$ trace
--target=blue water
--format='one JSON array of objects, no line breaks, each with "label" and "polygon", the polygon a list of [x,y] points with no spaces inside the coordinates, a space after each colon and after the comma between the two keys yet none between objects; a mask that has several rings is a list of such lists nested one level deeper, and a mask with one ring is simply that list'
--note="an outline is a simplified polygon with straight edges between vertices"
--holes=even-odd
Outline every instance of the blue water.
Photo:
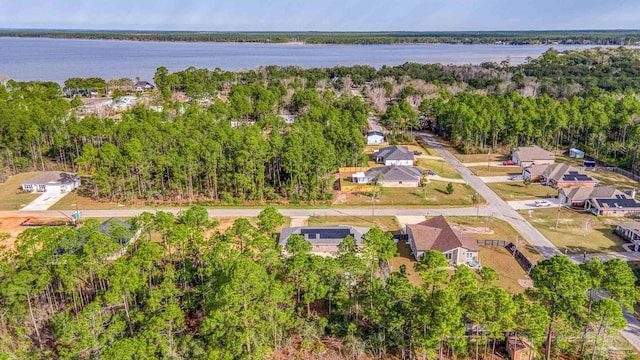
[{"label": "blue water", "polygon": [[[282,44],[156,42],[30,38],[14,38],[0,37],[0,76],[5,75],[17,81],[36,80],[49,80],[61,83],[71,77],[100,77],[105,79],[126,78],[151,80],[157,67],[165,66],[171,71],[182,70],[190,66],[213,69],[218,67],[224,70],[238,70],[253,69],[263,65],[295,65],[303,67],[329,67],[339,65],[365,64],[380,67],[384,65],[396,65],[408,62],[453,64],[477,64],[489,61],[500,62],[508,58],[512,64],[520,64],[528,57],[536,58],[551,46],[529,45],[518,46],[498,45],[460,45],[438,44],[400,45],[304,45]],[[555,49],[562,50],[578,48],[586,46],[568,46],[556,45]]]}]

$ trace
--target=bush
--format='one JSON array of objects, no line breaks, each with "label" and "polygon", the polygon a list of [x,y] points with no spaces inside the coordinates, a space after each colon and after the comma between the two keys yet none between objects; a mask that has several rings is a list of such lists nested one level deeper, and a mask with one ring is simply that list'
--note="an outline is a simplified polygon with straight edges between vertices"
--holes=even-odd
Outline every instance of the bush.
[{"label": "bush", "polygon": [[445,188],[446,193],[450,195],[451,194],[454,192],[454,188],[452,183],[448,183],[446,189]]}]

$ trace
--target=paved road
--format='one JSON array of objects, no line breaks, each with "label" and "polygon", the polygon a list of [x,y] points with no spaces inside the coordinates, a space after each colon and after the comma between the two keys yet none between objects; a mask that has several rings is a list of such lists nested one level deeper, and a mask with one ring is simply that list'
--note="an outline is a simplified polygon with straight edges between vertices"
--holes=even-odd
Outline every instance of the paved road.
[{"label": "paved road", "polygon": [[[472,207],[462,208],[384,208],[375,207],[375,216],[434,216],[438,215],[451,216],[475,216],[476,212],[481,216],[488,216],[491,212],[485,207],[480,206],[479,208]],[[279,212],[286,216],[355,216],[370,217],[372,213],[372,207],[363,206],[359,207],[342,208],[336,207],[315,209],[311,208],[279,209]],[[155,212],[156,210],[142,209],[91,210],[81,210],[82,218],[134,217],[143,212]],[[62,216],[70,217],[76,210],[44,210],[42,211],[0,211],[0,218],[15,217],[21,217],[58,218]],[[258,215],[263,208],[213,208],[208,210],[210,217],[249,217]],[[157,209],[178,214],[179,209],[163,209]]]},{"label": "paved road", "polygon": [[497,218],[507,221],[522,235],[525,240],[535,248],[542,255],[547,258],[560,253],[558,249],[536,229],[519,214],[513,210],[511,206],[492,191],[480,178],[475,175],[461,162],[440,144],[434,136],[424,133],[420,133],[419,135],[446,161],[456,170],[471,187],[489,203],[488,210],[491,213]]}]

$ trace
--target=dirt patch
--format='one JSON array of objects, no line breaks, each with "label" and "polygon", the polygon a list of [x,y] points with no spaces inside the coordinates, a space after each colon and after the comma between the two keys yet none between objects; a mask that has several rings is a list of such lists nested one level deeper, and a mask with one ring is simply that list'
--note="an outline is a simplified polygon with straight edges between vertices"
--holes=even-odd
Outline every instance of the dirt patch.
[{"label": "dirt patch", "polygon": [[451,224],[451,227],[456,230],[462,233],[486,234],[493,234],[496,233],[492,230],[486,227],[474,227],[463,225],[457,224],[453,223],[455,224]]},{"label": "dirt patch", "polygon": [[[4,246],[8,250],[14,249],[15,240],[20,233],[24,231],[27,227],[20,226],[20,224],[28,219],[27,217],[8,217],[0,219],[0,233],[6,233],[11,234],[9,238],[1,242],[0,243],[0,247]],[[32,217],[30,218],[34,220],[38,220]]]}]

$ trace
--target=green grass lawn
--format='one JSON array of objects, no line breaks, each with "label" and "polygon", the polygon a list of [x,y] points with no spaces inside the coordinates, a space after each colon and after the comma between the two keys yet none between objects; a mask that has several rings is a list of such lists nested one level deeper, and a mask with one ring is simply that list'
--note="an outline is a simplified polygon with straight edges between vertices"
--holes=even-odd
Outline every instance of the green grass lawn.
[{"label": "green grass lawn", "polygon": [[[430,181],[425,187],[409,188],[382,187],[380,192],[377,196],[376,205],[384,206],[389,205],[393,206],[412,205],[435,206],[439,207],[458,206],[474,206],[472,196],[476,193],[469,185],[453,183],[454,192],[450,195],[446,193],[447,182]],[[349,197],[347,201],[340,203],[341,206],[360,205],[371,205],[371,197],[370,193],[357,193]],[[480,199],[480,203],[484,203],[484,199]]]},{"label": "green grass lawn", "polygon": [[640,189],[640,183],[623,175],[613,172],[602,172],[590,171],[586,173],[592,177],[600,181],[599,186],[613,186],[621,190],[628,189]]},{"label": "green grass lawn", "polygon": [[539,184],[533,183],[528,186],[525,186],[522,181],[512,181],[514,182],[500,183],[491,183],[487,184],[493,191],[503,199],[507,201],[527,200],[531,199],[553,197],[557,196],[558,192],[557,190],[550,187],[547,187]]},{"label": "green grass lawn", "polygon": [[[371,217],[345,216],[311,216],[308,220],[309,226],[346,225],[362,227],[372,227],[374,224]],[[402,230],[395,216],[375,216],[375,225],[386,231],[395,232]]]},{"label": "green grass lawn", "polygon": [[556,222],[558,218],[558,211],[556,208],[534,209],[532,217],[528,217],[527,211],[519,211],[523,216],[557,247],[564,252],[565,248],[570,253],[581,253],[585,251],[589,253],[614,252],[620,252],[625,250],[621,246],[626,242],[612,232],[615,227],[614,223],[625,221],[625,219],[610,219],[598,217],[587,213],[582,213],[566,208],[561,208],[559,215],[558,228],[556,228]]},{"label": "green grass lawn", "polygon": [[460,174],[444,160],[439,160],[419,158],[416,162],[416,166],[423,168],[425,170],[431,170],[435,172],[440,176],[446,178],[462,179]]},{"label": "green grass lawn", "polygon": [[18,210],[20,209],[41,195],[43,193],[33,193],[23,192],[21,189],[21,184],[27,180],[39,174],[39,172],[25,172],[27,173],[22,173],[9,177],[6,182],[0,184],[0,210]]},{"label": "green grass lawn", "polygon": [[477,176],[503,176],[518,175],[522,175],[522,170],[520,167],[504,166],[491,166],[489,167],[485,166],[478,166],[468,167],[468,169],[472,171]]}]

